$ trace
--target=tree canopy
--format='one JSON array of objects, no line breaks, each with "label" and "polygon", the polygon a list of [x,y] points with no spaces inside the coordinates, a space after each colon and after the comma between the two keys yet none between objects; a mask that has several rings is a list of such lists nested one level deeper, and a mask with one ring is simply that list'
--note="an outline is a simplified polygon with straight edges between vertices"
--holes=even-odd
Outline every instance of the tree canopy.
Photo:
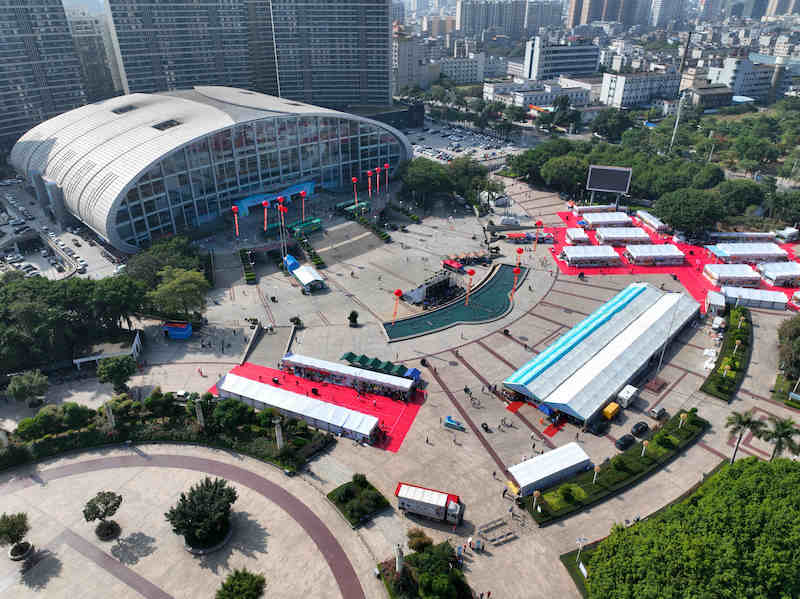
[{"label": "tree canopy", "polygon": [[13,376],[6,390],[7,395],[20,402],[30,402],[46,393],[49,385],[48,379],[40,370],[36,369]]},{"label": "tree canopy", "polygon": [[800,464],[786,459],[778,459],[769,463],[748,457],[726,466],[708,480],[689,498],[668,508],[657,516],[630,527],[615,525],[609,537],[602,541],[590,555],[586,564],[589,574],[587,585],[589,599],[683,599],[687,597],[699,597],[780,599],[800,596],[800,580],[797,576],[796,551],[800,537],[800,495],[796,491],[800,482]]},{"label": "tree canopy", "polygon": [[193,547],[209,547],[223,539],[229,528],[231,507],[238,497],[236,490],[224,479],[206,477],[194,486],[186,493],[181,493],[178,503],[164,515],[176,534],[183,536],[188,544]]},{"label": "tree canopy", "polygon": [[205,306],[205,294],[210,287],[203,273],[195,270],[188,270],[172,266],[166,266],[157,273],[161,280],[156,288],[148,293],[148,300],[162,312],[189,317],[193,310],[199,310]]},{"label": "tree canopy", "polygon": [[624,132],[632,127],[633,123],[628,115],[624,112],[614,108],[610,108],[599,113],[592,123],[592,131],[612,141],[618,141],[622,136]]},{"label": "tree canopy", "polygon": [[717,196],[707,191],[690,189],[680,189],[676,191],[664,194],[655,204],[654,208],[657,215],[662,218],[677,230],[684,232],[691,236],[701,235],[709,229],[713,229],[715,225],[723,216],[722,204]]},{"label": "tree canopy", "polygon": [[112,383],[116,392],[125,391],[127,381],[137,372],[137,365],[133,356],[116,356],[100,360],[97,369],[98,380],[102,383]]}]

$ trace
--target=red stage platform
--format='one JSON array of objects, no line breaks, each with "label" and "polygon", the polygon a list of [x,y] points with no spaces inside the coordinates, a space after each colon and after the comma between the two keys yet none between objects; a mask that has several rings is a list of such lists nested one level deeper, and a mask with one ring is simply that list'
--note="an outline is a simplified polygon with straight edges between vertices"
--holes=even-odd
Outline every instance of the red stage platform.
[{"label": "red stage platform", "polygon": [[[579,227],[578,220],[571,211],[557,213],[564,222],[566,227],[544,227],[544,231],[554,234],[555,242],[549,250],[561,273],[574,276],[581,272],[588,277],[598,275],[666,274],[675,275],[691,296],[700,303],[703,311],[706,294],[709,290],[720,291],[719,287],[713,286],[708,279],[703,276],[702,271],[706,264],[720,261],[704,247],[672,242],[672,236],[656,233],[641,224],[638,219],[633,216],[633,226],[639,226],[648,233],[653,244],[664,244],[669,243],[676,246],[685,254],[686,262],[681,266],[652,266],[632,265],[623,257],[624,246],[614,248],[621,258],[623,266],[611,267],[571,267],[557,257],[566,243],[566,228],[571,227]],[[796,289],[785,287],[773,287],[761,281],[760,289],[784,292],[790,301]],[[777,244],[788,252],[790,260],[796,260],[794,244]],[[586,232],[593,245],[598,245],[594,231],[586,229]]]},{"label": "red stage platform", "polygon": [[[349,387],[316,382],[289,374],[282,371],[247,362],[232,369],[230,373],[271,386],[303,395],[328,403],[348,408],[358,412],[378,417],[380,428],[386,432],[386,441],[377,447],[396,453],[402,444],[425,398],[424,392],[417,390],[412,401],[405,402],[373,394],[361,394]],[[312,387],[318,388],[319,394],[314,396],[311,392]],[[216,385],[208,390],[216,396]],[[280,384],[275,385],[272,381],[273,377],[277,377]]]}]

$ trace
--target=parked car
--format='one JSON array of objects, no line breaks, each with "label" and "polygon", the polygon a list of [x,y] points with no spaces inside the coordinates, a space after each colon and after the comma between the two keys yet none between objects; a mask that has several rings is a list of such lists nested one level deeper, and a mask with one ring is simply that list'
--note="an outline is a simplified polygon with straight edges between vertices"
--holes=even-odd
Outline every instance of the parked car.
[{"label": "parked car", "polygon": [[659,421],[667,417],[667,413],[665,409],[656,407],[658,408],[651,408],[649,411],[649,415],[654,419]]},{"label": "parked car", "polygon": [[630,434],[625,434],[616,441],[615,446],[618,450],[623,451],[629,448],[635,441],[635,437]]},{"label": "parked car", "polygon": [[636,437],[642,438],[649,430],[649,427],[647,423],[643,421],[639,421],[632,428],[631,433]]}]

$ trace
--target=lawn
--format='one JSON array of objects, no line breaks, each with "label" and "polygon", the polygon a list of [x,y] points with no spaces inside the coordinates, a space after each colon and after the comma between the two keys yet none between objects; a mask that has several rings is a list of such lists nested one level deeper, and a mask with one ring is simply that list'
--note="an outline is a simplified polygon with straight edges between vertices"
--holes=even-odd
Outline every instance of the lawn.
[{"label": "lawn", "polygon": [[642,442],[635,443],[632,447],[600,465],[600,470],[594,483],[594,469],[579,474],[544,492],[537,503],[537,509],[533,511],[533,496],[525,498],[525,506],[540,526],[568,516],[598,502],[605,500],[669,462],[678,452],[691,443],[707,428],[708,422],[701,418],[693,410],[687,413],[685,422],[681,425],[680,414],[676,414],[659,429],[655,429],[646,450],[642,456]]},{"label": "lawn", "polygon": [[[752,347],[752,323],[750,313],[746,308],[739,308],[731,307],[725,318],[726,327],[721,348],[714,368],[700,388],[701,391],[725,401],[730,402],[744,377],[749,364]],[[737,349],[737,342],[741,343]]]},{"label": "lawn", "polygon": [[371,519],[374,515],[390,506],[389,501],[376,489],[369,483],[363,474],[355,474],[352,480],[340,486],[328,493],[327,497],[337,508],[349,523],[354,527],[358,526]]}]

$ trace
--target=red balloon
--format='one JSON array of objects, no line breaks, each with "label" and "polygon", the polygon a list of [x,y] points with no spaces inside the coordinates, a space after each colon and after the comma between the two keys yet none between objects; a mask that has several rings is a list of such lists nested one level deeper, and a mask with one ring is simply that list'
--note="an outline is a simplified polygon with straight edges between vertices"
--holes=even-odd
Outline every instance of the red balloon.
[{"label": "red balloon", "polygon": [[524,249],[520,247],[521,248],[517,248],[516,253],[518,254],[522,254],[524,253]]},{"label": "red balloon", "polygon": [[542,227],[543,225],[542,221],[541,220],[537,220],[539,221],[536,221],[536,226],[538,227]]},{"label": "red balloon", "polygon": [[513,274],[518,275],[521,273],[521,269],[519,267],[515,267],[513,270]]},{"label": "red balloon", "polygon": [[307,193],[305,190],[301,190],[299,193],[302,198],[306,197]]},{"label": "red balloon", "polygon": [[238,213],[239,209],[238,206],[232,206],[232,211],[234,214]]},{"label": "red balloon", "polygon": [[384,165],[384,169],[389,169],[389,163],[385,163]]},{"label": "red balloon", "polygon": [[475,275],[475,270],[473,269],[469,269],[467,272],[467,274],[471,277]]},{"label": "red balloon", "polygon": [[277,197],[278,204],[283,204],[284,200],[285,199],[281,196]]},{"label": "red balloon", "polygon": [[371,177],[372,176],[372,172],[373,171],[369,170],[367,172],[368,177]]},{"label": "red balloon", "polygon": [[403,294],[402,290],[398,289],[397,288],[394,292],[394,295],[399,298],[399,296],[400,298]]},{"label": "red balloon", "polygon": [[356,177],[352,177],[351,180],[351,181],[353,184],[357,183],[358,179]]},{"label": "red balloon", "polygon": [[280,212],[284,213],[288,212],[288,208],[284,205],[280,205],[278,208]]},{"label": "red balloon", "polygon": [[265,200],[262,202],[262,206],[266,208],[269,207],[269,201]]}]

